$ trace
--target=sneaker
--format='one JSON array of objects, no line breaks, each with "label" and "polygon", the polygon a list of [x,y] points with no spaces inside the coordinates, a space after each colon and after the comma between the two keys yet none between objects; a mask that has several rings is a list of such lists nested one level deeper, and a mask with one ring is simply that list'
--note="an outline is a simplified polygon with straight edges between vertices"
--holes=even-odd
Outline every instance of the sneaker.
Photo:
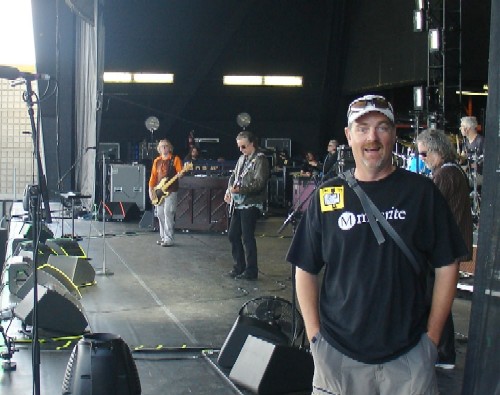
[{"label": "sneaker", "polygon": [[455,368],[455,364],[447,363],[436,363],[434,367],[446,370],[453,370]]},{"label": "sneaker", "polygon": [[160,245],[163,247],[168,247],[173,246],[173,242],[162,242]]},{"label": "sneaker", "polygon": [[257,274],[252,274],[245,271],[244,272],[236,276],[235,278],[238,279],[248,280],[252,281],[257,280],[258,276]]},{"label": "sneaker", "polygon": [[224,274],[224,276],[232,278],[236,278],[238,276],[242,274],[243,273],[234,269],[232,269],[232,270]]}]

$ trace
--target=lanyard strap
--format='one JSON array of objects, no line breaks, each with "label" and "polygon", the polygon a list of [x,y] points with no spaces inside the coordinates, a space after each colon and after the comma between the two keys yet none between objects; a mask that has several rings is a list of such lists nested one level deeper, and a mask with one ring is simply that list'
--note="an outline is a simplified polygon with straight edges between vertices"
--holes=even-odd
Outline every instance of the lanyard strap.
[{"label": "lanyard strap", "polygon": [[414,255],[404,241],[376,206],[359,185],[353,175],[353,170],[340,173],[340,178],[345,179],[350,187],[352,188],[359,198],[367,216],[372,229],[379,245],[385,242],[384,236],[382,234],[379,225],[379,222],[400,248],[408,259],[413,267],[416,273],[419,274],[421,269]]}]

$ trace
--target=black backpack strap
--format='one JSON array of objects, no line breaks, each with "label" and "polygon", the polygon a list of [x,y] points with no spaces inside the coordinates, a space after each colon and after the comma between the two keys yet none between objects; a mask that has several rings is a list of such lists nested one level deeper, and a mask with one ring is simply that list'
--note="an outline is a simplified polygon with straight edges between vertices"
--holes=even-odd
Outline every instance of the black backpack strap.
[{"label": "black backpack strap", "polygon": [[376,238],[379,245],[380,245],[386,241],[382,233],[378,223],[375,219],[373,210],[370,209],[370,201],[368,197],[360,187],[350,170],[338,174],[340,178],[344,179],[357,195],[361,202],[369,221],[369,224]]},{"label": "black backpack strap", "polygon": [[416,258],[407,245],[392,226],[382,214],[380,211],[359,185],[354,177],[352,169],[339,174],[340,178],[344,179],[357,195],[361,202],[369,221],[370,225],[379,245],[385,241],[378,224],[380,223],[387,232],[401,249],[410,262],[417,274],[420,274],[421,268]]}]

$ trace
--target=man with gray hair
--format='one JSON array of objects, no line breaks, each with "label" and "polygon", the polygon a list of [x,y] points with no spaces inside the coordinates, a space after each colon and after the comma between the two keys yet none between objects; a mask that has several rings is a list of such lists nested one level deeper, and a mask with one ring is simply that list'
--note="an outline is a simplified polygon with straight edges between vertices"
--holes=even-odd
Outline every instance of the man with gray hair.
[{"label": "man with gray hair", "polygon": [[[467,176],[457,162],[457,155],[449,138],[442,130],[428,129],[419,134],[417,138],[418,151],[421,159],[432,172],[432,179],[445,198],[459,227],[469,253],[459,261],[465,261],[470,260],[472,249],[473,224]],[[436,366],[445,369],[454,369],[456,357],[455,346],[455,337],[453,320],[450,314],[443,329],[443,333],[438,348],[438,360]],[[434,278],[433,271],[430,277],[432,285]]]},{"label": "man with gray hair", "polygon": [[467,158],[472,168],[477,167],[477,171],[479,175],[482,175],[483,152],[484,148],[484,137],[477,132],[478,124],[476,117],[472,116],[466,116],[461,118],[460,132],[464,138],[462,149],[462,155]]}]

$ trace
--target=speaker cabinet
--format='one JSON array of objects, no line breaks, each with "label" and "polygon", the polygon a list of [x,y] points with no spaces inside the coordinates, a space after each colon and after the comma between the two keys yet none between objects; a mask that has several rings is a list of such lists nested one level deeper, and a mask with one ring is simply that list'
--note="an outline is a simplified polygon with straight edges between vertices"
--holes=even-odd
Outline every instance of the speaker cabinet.
[{"label": "speaker cabinet", "polygon": [[301,391],[311,391],[314,371],[314,366],[312,355],[308,352],[295,347],[276,345],[250,335],[247,339],[229,375],[231,380],[255,393],[264,395],[293,393]]},{"label": "speaker cabinet", "polygon": [[9,290],[12,294],[16,294],[21,286],[25,284],[26,281],[32,273],[32,261],[28,257],[18,256],[11,256],[6,262],[6,268],[8,272],[8,280]]},{"label": "speaker cabinet", "polygon": [[110,202],[132,202],[137,204],[139,210],[144,211],[145,209],[147,192],[146,183],[146,170],[144,165],[140,164],[136,165],[120,164],[110,164]]},{"label": "speaker cabinet", "polygon": [[141,386],[138,371],[129,348],[120,336],[108,333],[95,333],[93,334],[85,334],[74,348],[67,365],[62,387],[62,395],[141,395]]},{"label": "speaker cabinet", "polygon": [[[136,203],[126,202],[107,202],[105,205],[105,221],[129,221],[138,220],[140,216],[140,212],[138,207]],[[102,221],[102,211],[98,215],[98,219]]]},{"label": "speaker cabinet", "polygon": [[252,335],[259,338],[265,339],[273,343],[284,345],[290,343],[288,339],[282,332],[265,322],[253,317],[239,316],[238,317],[230,331],[222,347],[217,361],[220,366],[226,368],[232,368],[248,336]]},{"label": "speaker cabinet", "polygon": [[[53,232],[43,223],[39,225],[41,226],[40,232],[39,241],[43,243],[49,238],[53,238],[54,236]],[[33,228],[31,224],[28,224],[26,228],[23,227],[24,233],[23,235],[25,239],[33,240]]]},{"label": "speaker cabinet", "polygon": [[[34,259],[33,249],[33,245],[32,241],[23,241],[18,243],[14,252],[14,255],[25,256]],[[43,243],[39,243],[37,251],[38,252],[37,257],[37,266],[44,264],[48,261],[48,257],[55,254],[55,251],[50,248]]]},{"label": "speaker cabinet", "polygon": [[[47,331],[71,335],[78,335],[84,333],[88,323],[77,300],[68,294],[64,296],[59,293],[44,286],[38,285],[37,288],[38,296],[37,301],[38,327]],[[23,324],[29,326],[33,326],[34,289],[31,289],[24,299],[14,308],[14,315],[22,320]]]},{"label": "speaker cabinet", "polygon": [[[39,268],[37,271],[37,284],[41,285],[58,292],[64,296],[67,294],[77,299],[81,298],[78,288],[65,276],[54,277],[53,272],[55,271],[49,272]],[[18,281],[14,294],[20,299],[25,298],[29,292],[34,288],[34,277],[32,272],[24,282]]]},{"label": "speaker cabinet", "polygon": [[[62,272],[77,286],[92,284],[95,279],[95,270],[86,258],[72,256],[50,255],[48,260],[47,265],[53,267]],[[60,277],[53,273],[54,277]],[[51,272],[51,270],[42,269]]]},{"label": "speaker cabinet", "polygon": [[50,248],[58,255],[85,257],[86,255],[85,253],[77,241],[71,238],[52,238],[45,241],[45,245]]}]

